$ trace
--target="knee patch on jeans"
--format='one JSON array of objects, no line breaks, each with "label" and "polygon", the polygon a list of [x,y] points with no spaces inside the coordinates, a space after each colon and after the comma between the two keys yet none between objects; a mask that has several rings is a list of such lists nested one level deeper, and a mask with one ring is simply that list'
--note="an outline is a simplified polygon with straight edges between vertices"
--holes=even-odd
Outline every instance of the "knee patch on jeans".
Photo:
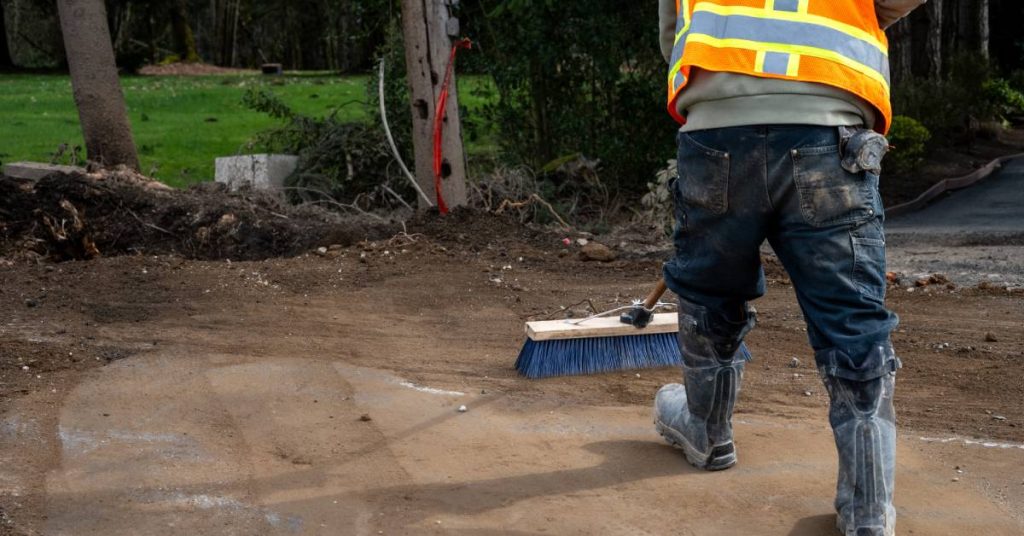
[{"label": "knee patch on jeans", "polygon": [[852,355],[837,348],[830,348],[816,352],[815,357],[816,363],[822,374],[852,381],[865,382],[893,373],[902,368],[902,364],[896,355],[890,342],[874,344],[869,350],[858,355]]},{"label": "knee patch on jeans", "polygon": [[708,308],[680,300],[680,308],[679,317],[680,321],[679,340],[684,352],[684,362],[689,355],[698,354],[702,357],[715,359],[720,364],[731,364],[737,361],[744,362],[749,361],[751,357],[742,341],[756,324],[756,310],[747,306],[740,321],[736,321],[712,313]]}]

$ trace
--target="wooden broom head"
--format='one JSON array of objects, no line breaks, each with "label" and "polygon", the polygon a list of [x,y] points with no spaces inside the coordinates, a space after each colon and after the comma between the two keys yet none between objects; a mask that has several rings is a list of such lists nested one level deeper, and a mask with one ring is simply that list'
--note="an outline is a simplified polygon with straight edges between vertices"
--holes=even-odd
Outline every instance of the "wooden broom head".
[{"label": "wooden broom head", "polygon": [[640,329],[628,324],[623,324],[618,317],[604,317],[585,321],[579,324],[572,324],[564,320],[530,322],[526,324],[526,333],[531,340],[536,341],[564,340],[626,336],[663,334],[678,332],[678,313],[663,313],[654,315],[653,319],[647,327]]}]

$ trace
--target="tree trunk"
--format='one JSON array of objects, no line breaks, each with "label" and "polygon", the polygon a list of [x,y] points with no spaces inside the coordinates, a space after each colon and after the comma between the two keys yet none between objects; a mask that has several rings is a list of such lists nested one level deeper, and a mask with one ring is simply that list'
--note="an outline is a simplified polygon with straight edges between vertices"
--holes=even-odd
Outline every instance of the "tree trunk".
[{"label": "tree trunk", "polygon": [[989,57],[989,0],[958,0],[959,7],[958,32],[959,50],[979,55],[985,58]]},{"label": "tree trunk", "polygon": [[188,11],[187,0],[175,0],[170,9],[171,13],[172,32],[174,37],[175,50],[181,61],[191,63],[198,62],[200,59],[198,55],[193,31],[188,20]]},{"label": "tree trunk", "polygon": [[[466,161],[462,143],[455,75],[451,79],[447,104],[444,110],[435,110],[442,89],[452,45],[448,31],[450,17],[448,0],[402,0],[402,19],[405,42],[407,73],[411,92],[416,178],[421,188],[433,202],[437,201],[434,176],[433,155],[433,134],[435,114],[445,114],[442,150],[444,157],[442,165],[442,196],[449,207],[465,205],[467,200],[466,187]],[[420,207],[425,208],[421,199]]]},{"label": "tree trunk", "polygon": [[943,0],[930,0],[926,5],[916,11],[911,15],[912,41],[912,71],[917,76],[926,78],[930,80],[938,80],[941,76],[943,71],[942,44]]},{"label": "tree trunk", "polygon": [[887,30],[890,43],[890,49],[889,54],[892,85],[897,86],[911,79],[913,41],[911,29],[911,22],[909,18],[903,18]]},{"label": "tree trunk", "polygon": [[89,160],[104,166],[124,165],[138,170],[139,163],[126,110],[122,88],[119,81],[103,0],[57,0],[58,7],[74,94]]},{"label": "tree trunk", "polygon": [[0,71],[5,71],[14,69],[15,66],[11,54],[8,41],[5,17],[3,3],[0,1]]}]

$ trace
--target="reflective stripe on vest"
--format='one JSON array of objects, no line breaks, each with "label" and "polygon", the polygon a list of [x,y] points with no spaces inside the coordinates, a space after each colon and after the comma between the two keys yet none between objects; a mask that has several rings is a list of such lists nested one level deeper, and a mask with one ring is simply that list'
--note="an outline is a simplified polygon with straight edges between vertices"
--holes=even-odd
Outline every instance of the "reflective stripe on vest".
[{"label": "reflective stripe on vest", "polygon": [[[763,8],[729,4],[728,0],[716,3],[705,0],[678,0],[675,44],[671,57],[668,83],[670,110],[677,119],[682,120],[674,109],[676,99],[686,84],[690,63],[701,67],[701,61],[686,57],[687,44],[699,43],[708,47],[746,51],[750,58],[743,62],[732,61],[724,69],[736,72],[801,80],[801,58],[829,61],[841,70],[824,81],[820,75],[811,81],[828,83],[851,91],[872,103],[885,115],[890,111],[888,103],[890,87],[888,48],[880,29],[876,33],[827,17],[806,12],[809,2],[822,0],[766,0]],[[851,80],[862,76],[869,80]]]},{"label": "reflective stripe on vest", "polygon": [[672,52],[669,63],[671,67],[669,75],[669,98],[671,102],[674,98],[686,83],[686,76],[681,72],[682,64],[682,57],[685,50],[685,37],[688,29],[689,0],[677,0],[676,4],[677,8],[677,16],[675,38]]}]

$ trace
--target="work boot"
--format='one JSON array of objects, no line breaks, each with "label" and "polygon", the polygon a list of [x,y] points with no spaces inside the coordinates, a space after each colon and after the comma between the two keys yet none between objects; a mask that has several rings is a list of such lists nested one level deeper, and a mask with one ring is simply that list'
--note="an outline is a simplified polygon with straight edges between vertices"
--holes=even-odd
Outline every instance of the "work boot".
[{"label": "work boot", "polygon": [[821,373],[831,399],[829,419],[833,430],[838,452],[839,466],[836,503],[837,526],[842,536],[893,536],[895,532],[895,510],[892,503],[894,484],[896,434],[893,400],[895,372],[888,373],[882,377],[867,381],[854,381],[827,375],[822,368]]},{"label": "work boot", "polygon": [[654,421],[658,432],[667,442],[683,451],[688,462],[695,467],[711,471],[724,470],[735,465],[737,458],[733,438],[731,422],[734,405],[741,385],[744,367],[750,356],[742,340],[754,325],[754,310],[747,309],[742,321],[734,323],[720,320],[718,325],[710,326],[708,309],[681,301],[679,317],[680,321],[679,343],[683,358],[683,384],[667,384],[657,393],[654,410]]}]

